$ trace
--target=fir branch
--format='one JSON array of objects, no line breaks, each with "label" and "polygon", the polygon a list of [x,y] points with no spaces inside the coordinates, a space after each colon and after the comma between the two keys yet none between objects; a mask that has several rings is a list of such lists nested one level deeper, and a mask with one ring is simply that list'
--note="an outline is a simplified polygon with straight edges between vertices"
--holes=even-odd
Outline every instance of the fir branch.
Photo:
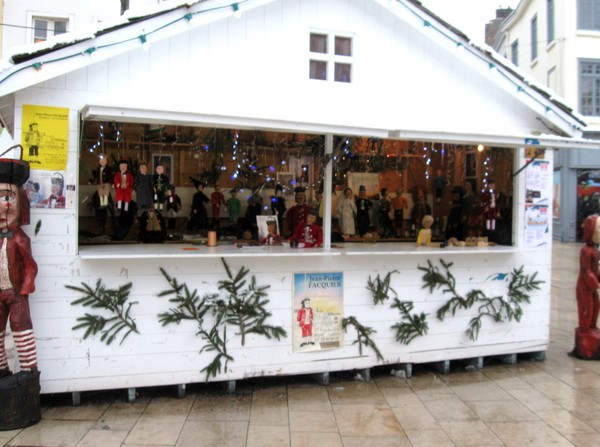
[{"label": "fir branch", "polygon": [[227,292],[226,298],[216,300],[214,311],[218,318],[228,324],[238,326],[241,337],[241,345],[245,345],[246,334],[253,333],[264,335],[268,338],[272,337],[278,340],[288,335],[282,327],[264,325],[265,320],[272,315],[265,307],[269,302],[266,291],[271,285],[257,286],[256,279],[253,275],[248,282],[246,278],[250,270],[242,266],[235,275],[222,257],[221,259],[227,274],[228,279],[219,281],[218,288]]},{"label": "fir branch", "polygon": [[223,370],[226,370],[229,361],[234,361],[233,357],[227,354],[227,340],[226,331],[227,327],[223,325],[223,337],[220,336],[218,326],[215,326],[209,331],[200,330],[199,334],[209,343],[207,345],[203,346],[200,352],[207,351],[216,351],[216,355],[212,361],[204,368],[200,371],[206,373],[206,382],[211,375],[214,377]]},{"label": "fir branch", "polygon": [[396,297],[391,307],[399,309],[401,316],[401,320],[405,320],[407,321],[395,323],[391,328],[396,329],[396,340],[401,343],[408,345],[414,338],[427,334],[428,330],[427,314],[423,312],[420,315],[416,314],[411,315],[414,306],[412,301],[401,301]]},{"label": "fir branch", "polygon": [[77,319],[79,323],[71,330],[85,329],[84,338],[101,333],[100,340],[108,345],[112,343],[119,333],[126,329],[126,333],[122,335],[120,343],[121,345],[131,332],[139,333],[135,321],[130,315],[132,305],[137,304],[137,302],[128,302],[130,291],[133,283],[128,283],[116,289],[107,289],[99,278],[94,289],[85,283],[81,283],[81,287],[70,285],[65,285],[66,288],[82,294],[80,298],[73,301],[72,305],[80,305],[97,309],[104,309],[109,312],[112,316],[108,318],[98,315],[86,313],[84,316]]},{"label": "fir branch", "polygon": [[369,274],[369,277],[366,289],[371,292],[373,299],[375,305],[379,304],[383,304],[386,300],[390,298],[390,293],[391,291],[396,298],[397,294],[394,289],[390,286],[392,274],[399,272],[396,269],[387,273],[383,280],[380,278],[379,273],[373,280]]},{"label": "fir branch", "polygon": [[383,361],[384,359],[382,355],[374,341],[370,336],[377,332],[370,327],[364,326],[358,322],[358,320],[353,316],[342,319],[342,328],[346,333],[349,326],[354,326],[356,330],[357,334],[357,339],[352,344],[359,344],[359,354],[362,355],[363,345],[371,348],[375,353],[378,361]]}]

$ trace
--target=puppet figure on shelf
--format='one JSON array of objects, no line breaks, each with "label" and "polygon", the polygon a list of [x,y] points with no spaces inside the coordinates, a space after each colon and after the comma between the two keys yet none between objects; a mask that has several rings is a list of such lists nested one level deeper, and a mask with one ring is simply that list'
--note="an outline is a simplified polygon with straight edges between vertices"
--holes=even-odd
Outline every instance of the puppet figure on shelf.
[{"label": "puppet figure on shelf", "polygon": [[484,208],[485,229],[488,231],[496,231],[496,221],[499,216],[498,200],[498,196],[495,190],[495,184],[494,180],[489,180],[488,185],[488,189],[482,193],[482,204]]},{"label": "puppet figure on shelf", "polygon": [[220,227],[220,222],[221,208],[225,203],[225,199],[219,184],[215,184],[214,191],[211,195],[211,200],[210,200],[212,207],[212,225],[217,231]]},{"label": "puppet figure on shelf", "polygon": [[132,193],[134,185],[134,177],[128,170],[128,161],[124,159],[119,162],[119,171],[114,176],[114,181],[115,193],[117,204],[117,209],[127,212],[129,208],[129,204],[132,199]]},{"label": "puppet figure on shelf", "polygon": [[168,189],[169,184],[169,180],[168,176],[164,172],[164,165],[157,165],[155,169],[155,174],[153,174],[152,180],[153,198],[154,208],[158,210],[162,210],[166,197],[166,193]]},{"label": "puppet figure on shelf", "polygon": [[227,209],[229,220],[232,225],[237,225],[241,210],[241,203],[237,195],[237,190],[238,189],[234,188],[229,191],[230,197],[225,204]]},{"label": "puppet figure on shelf", "polygon": [[600,244],[600,218],[596,215],[590,215],[583,222],[583,239],[584,245],[581,249],[579,261],[580,269],[576,285],[576,295],[578,315],[578,326],[575,332],[575,348],[570,354],[583,359],[593,359],[600,360],[600,330],[597,326],[597,319],[599,314],[600,306],[598,291],[600,287],[600,277],[598,244]]},{"label": "puppet figure on shelf", "polygon": [[275,187],[275,195],[271,197],[271,208],[272,214],[277,215],[278,221],[279,222],[283,223],[285,214],[287,209],[286,207],[285,200],[283,196],[283,189],[282,185],[278,184]]},{"label": "puppet figure on shelf", "polygon": [[417,240],[416,245],[419,246],[429,246],[431,242],[432,232],[431,227],[435,219],[430,215],[425,215],[422,220],[422,227],[419,231]]},{"label": "puppet figure on shelf", "polygon": [[391,207],[391,202],[387,194],[387,188],[381,188],[380,192],[379,209],[378,211],[379,215],[379,225],[381,237],[386,238],[391,238],[395,236],[395,232],[394,227],[392,221],[390,217]]},{"label": "puppet figure on shelf", "polygon": [[136,193],[136,200],[138,207],[138,209],[143,211],[151,208],[153,203],[152,177],[147,172],[148,168],[146,163],[142,162],[139,165],[138,172],[135,177],[134,184],[134,189]]},{"label": "puppet figure on shelf", "polygon": [[166,208],[167,210],[167,229],[176,229],[177,223],[177,218],[182,206],[181,198],[176,194],[174,185],[169,185],[167,192]]},{"label": "puppet figure on shelf", "polygon": [[[20,428],[37,422],[41,419],[39,393],[39,372],[37,368],[37,356],[36,343],[29,305],[29,295],[35,291],[35,279],[39,269],[32,255],[30,239],[20,227],[30,223],[30,206],[23,186],[29,177],[30,170],[27,161],[0,158],[0,212],[3,218],[0,222],[0,394],[2,401],[0,408],[0,431]],[[7,352],[5,346],[6,328],[9,323],[19,362],[20,372],[13,375],[9,368]]]},{"label": "puppet figure on shelf", "polygon": [[337,209],[339,220],[340,229],[343,236],[354,236],[356,233],[355,220],[357,213],[357,209],[352,189],[350,187],[346,187],[343,192],[344,196],[338,202]]},{"label": "puppet figure on shelf", "polygon": [[191,180],[196,188],[196,193],[193,195],[191,209],[191,213],[188,225],[188,229],[191,231],[196,231],[206,229],[208,225],[208,218],[205,204],[211,202],[204,193],[204,184],[199,180],[190,177]]},{"label": "puppet figure on shelf", "polygon": [[301,224],[306,222],[307,216],[310,210],[309,206],[306,202],[306,192],[305,187],[299,186],[294,189],[295,195],[295,205],[288,210],[285,217],[286,218],[287,234],[293,234],[297,227]]},{"label": "puppet figure on shelf", "polygon": [[447,184],[447,178],[443,173],[441,169],[436,169],[436,176],[433,180],[434,194],[436,203],[441,203],[444,192],[444,189]]},{"label": "puppet figure on shelf", "polygon": [[301,248],[321,247],[323,243],[323,235],[321,227],[316,224],[317,216],[312,210],[307,216],[306,221],[299,224],[290,238],[290,246]]},{"label": "puppet figure on shelf", "polygon": [[101,154],[98,159],[99,167],[93,172],[93,176],[89,183],[97,186],[97,191],[99,198],[99,207],[107,207],[109,203],[109,199],[111,187],[114,177],[111,168],[107,166],[108,160],[105,154]]},{"label": "puppet figure on shelf", "polygon": [[277,221],[273,218],[269,218],[266,222],[267,232],[266,236],[260,240],[260,245],[267,245],[272,246],[277,245],[281,245],[281,239],[280,235],[277,230],[278,224],[277,226]]},{"label": "puppet figure on shelf", "polygon": [[421,227],[424,217],[431,214],[431,206],[427,202],[427,196],[425,191],[423,187],[419,186],[415,186],[412,191],[413,202],[414,204],[411,211],[411,215],[412,223],[417,229]]},{"label": "puppet figure on shelf", "polygon": [[372,210],[373,205],[372,201],[367,197],[366,193],[366,189],[364,185],[359,185],[359,195],[356,199],[356,208],[357,212],[356,216],[357,226],[357,231],[360,236],[362,236],[368,232],[370,219],[369,219],[371,208]]}]

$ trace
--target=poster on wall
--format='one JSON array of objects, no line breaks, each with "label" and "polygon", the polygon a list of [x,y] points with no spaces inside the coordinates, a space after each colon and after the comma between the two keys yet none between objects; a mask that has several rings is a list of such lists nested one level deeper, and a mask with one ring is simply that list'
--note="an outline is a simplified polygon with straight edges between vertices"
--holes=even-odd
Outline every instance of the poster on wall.
[{"label": "poster on wall", "polygon": [[551,218],[550,211],[550,200],[552,189],[552,173],[550,170],[550,163],[545,160],[533,160],[527,167],[525,171],[526,200],[525,207],[525,245],[528,247],[539,247],[549,244],[550,240],[550,222]]},{"label": "poster on wall", "polygon": [[23,159],[28,161],[32,170],[65,171],[67,166],[68,144],[68,129],[69,109],[65,108],[31,105],[23,105],[21,145],[23,146]]},{"label": "poster on wall", "polygon": [[294,352],[302,352],[317,351],[340,348],[343,344],[343,332],[342,328],[343,310],[343,272],[333,272],[331,273],[294,273],[294,279],[292,305],[292,328],[293,348]]},{"label": "poster on wall", "polygon": [[26,192],[30,203],[30,208],[56,208],[61,209],[74,207],[75,199],[74,185],[65,185],[65,171],[41,171],[31,170],[29,179],[24,186]]}]

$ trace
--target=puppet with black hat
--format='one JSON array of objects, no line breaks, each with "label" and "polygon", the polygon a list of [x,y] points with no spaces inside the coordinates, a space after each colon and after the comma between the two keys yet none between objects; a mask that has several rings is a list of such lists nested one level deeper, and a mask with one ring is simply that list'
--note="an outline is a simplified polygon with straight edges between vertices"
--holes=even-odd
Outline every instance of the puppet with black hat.
[{"label": "puppet with black hat", "polygon": [[189,177],[197,190],[192,199],[191,212],[190,218],[188,224],[188,229],[191,231],[196,231],[206,229],[208,226],[208,216],[205,204],[210,202],[209,198],[204,193],[204,184],[199,180],[192,177]]},{"label": "puppet with black hat", "polygon": [[[30,239],[19,226],[30,223],[29,202],[25,191],[22,186],[29,178],[29,165],[26,161],[0,158],[0,403],[0,430],[5,430],[23,427],[40,421],[39,374],[37,366],[36,342],[29,307],[28,297],[35,289],[35,280],[38,269],[32,255]],[[9,322],[18,356],[20,371],[13,375],[9,369],[7,354],[5,347],[6,328]],[[10,148],[2,155],[14,148],[23,148],[19,145]]]},{"label": "puppet with black hat", "polygon": [[282,185],[278,184],[275,187],[275,195],[270,197],[271,203],[271,210],[273,215],[277,215],[278,222],[283,223],[284,221],[284,216],[286,211],[286,207],[285,200],[283,196],[283,189]]},{"label": "puppet with black hat", "polygon": [[321,227],[317,225],[316,221],[317,219],[317,213],[314,211],[309,211],[305,221],[300,223],[295,229],[294,232],[290,238],[290,246],[295,247],[302,248],[321,247],[323,243],[323,233]]}]

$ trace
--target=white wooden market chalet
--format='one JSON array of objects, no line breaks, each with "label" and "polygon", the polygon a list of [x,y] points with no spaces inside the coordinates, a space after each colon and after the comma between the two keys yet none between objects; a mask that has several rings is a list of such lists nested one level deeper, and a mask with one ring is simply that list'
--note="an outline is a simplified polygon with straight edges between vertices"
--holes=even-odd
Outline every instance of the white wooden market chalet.
[{"label": "white wooden market chalet", "polygon": [[[95,30],[58,36],[55,40],[14,51],[0,73],[0,120],[18,142],[25,126],[23,115],[30,105],[68,109],[68,157],[63,178],[73,197],[89,186],[80,169],[82,130],[88,122],[117,122],[325,135],[325,154],[332,154],[334,136],[373,137],[379,139],[498,147],[507,154],[515,172],[526,165],[525,148],[596,148],[596,143],[581,138],[584,120],[547,89],[533,81],[489,48],[472,45],[467,37],[413,0],[209,0],[176,4],[120,19]],[[224,275],[222,259],[235,271],[246,265],[260,284],[269,284],[268,323],[297,335],[278,340],[249,336],[244,347],[235,329],[227,330],[228,353],[233,359],[208,380],[234,380],[257,376],[318,373],[365,368],[380,364],[443,361],[545,351],[549,343],[551,242],[527,245],[526,224],[538,225],[526,198],[525,179],[505,169],[514,197],[511,244],[485,247],[415,247],[414,242],[330,245],[332,188],[325,187],[324,247],[303,250],[280,247],[195,246],[186,250],[177,244],[79,245],[78,227],[84,207],[81,199],[62,209],[32,208],[31,223],[42,223],[35,235],[30,227],[33,254],[39,266],[35,292],[30,298],[36,337],[43,393],[179,384],[201,381],[214,353],[203,350],[196,326],[163,327],[156,317],[169,310],[170,302],[156,294],[168,288],[160,268],[188,284],[191,290],[220,292],[217,285]],[[352,316],[373,329],[379,351],[359,350],[350,330],[334,349],[297,352],[299,307],[294,294],[295,277],[307,272],[343,274],[343,316]],[[422,267],[442,260],[453,265],[457,290],[480,289],[492,296],[505,293],[510,273],[524,266],[526,275],[537,274],[542,283],[523,306],[522,320],[485,321],[476,340],[465,335],[465,323],[477,317],[477,309],[459,310],[456,317],[439,322],[434,316],[447,299],[443,291],[430,292],[422,283]],[[120,344],[105,345],[96,337],[85,338],[73,328],[84,311],[70,304],[81,296],[65,286],[92,285],[101,280],[112,289],[131,282],[132,317],[137,319],[139,331]],[[395,271],[390,285],[419,312],[429,315],[429,333],[401,344],[390,327],[401,317],[387,306],[375,306],[365,287],[368,280]],[[543,185],[546,214],[552,199],[552,151],[546,151]],[[311,52],[311,35],[325,36],[330,44]],[[326,158],[325,185],[332,185],[332,163]],[[344,43],[340,52],[331,51],[337,37]]]},{"label": "white wooden market chalet", "polygon": [[[560,137],[579,137],[584,121],[544,87],[527,78],[491,49],[476,47],[460,32],[413,0],[294,1],[250,0],[236,2],[209,0],[174,4],[144,14],[125,16],[111,25],[103,24],[101,29],[64,35],[55,40],[17,50],[0,75],[1,116],[3,125],[13,134],[20,121],[14,115],[21,94],[41,84],[71,97],[68,102],[85,118],[182,124],[203,122],[215,126],[245,127],[313,133],[327,133],[520,147],[531,141],[554,147],[572,146],[577,141]],[[308,78],[309,33],[315,31],[352,38],[352,54],[342,61],[351,65],[351,82],[317,82]]]}]

